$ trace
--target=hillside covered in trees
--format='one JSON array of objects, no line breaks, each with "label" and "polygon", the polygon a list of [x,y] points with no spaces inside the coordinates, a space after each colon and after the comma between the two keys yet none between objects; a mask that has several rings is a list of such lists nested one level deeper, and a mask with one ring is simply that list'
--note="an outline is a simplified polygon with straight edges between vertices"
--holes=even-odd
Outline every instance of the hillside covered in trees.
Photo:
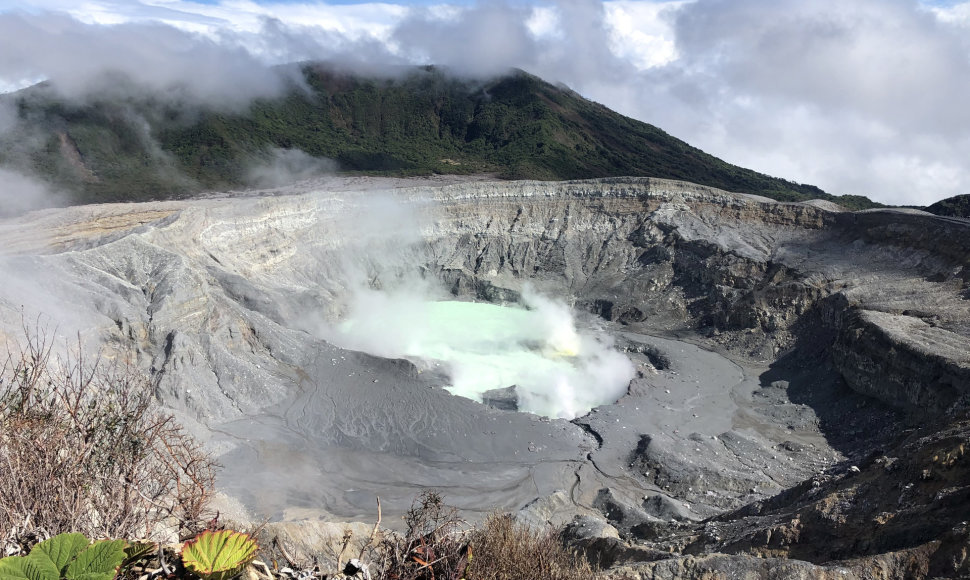
[{"label": "hillside covered in trees", "polygon": [[861,196],[832,196],[813,186],[800,184],[731,165],[665,133],[657,127],[620,115],[569,90],[518,70],[488,81],[463,80],[435,67],[414,68],[386,78],[356,76],[324,65],[304,63],[287,93],[280,98],[255,100],[243,109],[192,105],[152,96],[134,87],[112,90],[103,98],[89,98],[80,103],[66,100],[45,83],[2,97],[14,101],[15,126],[0,137],[0,164],[37,175],[73,193],[76,202],[158,199],[207,190],[259,185],[252,168],[278,164],[295,173],[327,170],[403,176],[415,175],[491,173],[502,179],[556,180],[616,176],[647,176],[684,180],[737,192],[758,194],[780,200],[829,199],[848,207],[871,207],[874,203]]}]

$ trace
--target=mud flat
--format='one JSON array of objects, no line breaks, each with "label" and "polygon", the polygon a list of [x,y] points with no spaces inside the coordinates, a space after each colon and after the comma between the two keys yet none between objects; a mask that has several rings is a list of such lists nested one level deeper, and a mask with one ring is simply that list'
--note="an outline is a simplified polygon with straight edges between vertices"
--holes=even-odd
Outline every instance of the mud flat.
[{"label": "mud flat", "polygon": [[[298,394],[254,415],[212,427],[216,442],[234,445],[223,457],[223,486],[250,506],[255,516],[272,518],[317,517],[340,520],[373,518],[376,495],[381,497],[386,513],[401,514],[423,487],[442,489],[450,502],[466,511],[468,517],[498,509],[515,511],[538,499],[565,491],[569,499],[548,516],[564,522],[581,513],[599,513],[594,504],[602,488],[630,498],[671,494],[670,485],[636,472],[644,458],[630,459],[649,438],[650,457],[698,484],[686,494],[692,505],[681,505],[684,517],[699,518],[751,499],[773,493],[841,457],[818,432],[811,410],[783,401],[793,409],[783,416],[765,415],[754,401],[761,369],[743,366],[692,343],[617,330],[622,347],[635,362],[639,375],[616,404],[604,405],[573,421],[493,408],[446,392],[447,377],[417,372],[417,367],[404,360],[390,361],[322,345],[317,363],[303,367],[306,375]],[[790,453],[776,451],[784,444],[810,450],[794,461]]]}]

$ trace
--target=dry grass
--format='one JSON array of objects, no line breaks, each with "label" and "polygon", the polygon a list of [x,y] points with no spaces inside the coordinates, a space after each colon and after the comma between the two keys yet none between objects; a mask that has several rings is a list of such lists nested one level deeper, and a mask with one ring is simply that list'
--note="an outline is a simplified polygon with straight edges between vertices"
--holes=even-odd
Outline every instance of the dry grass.
[{"label": "dry grass", "polygon": [[470,542],[473,557],[467,571],[467,577],[477,580],[587,580],[593,577],[594,571],[584,556],[566,549],[555,531],[551,530],[540,532],[517,522],[509,514],[494,514],[489,516],[481,526],[472,532]]},{"label": "dry grass", "polygon": [[172,418],[155,410],[152,385],[142,373],[125,365],[110,365],[98,360],[88,363],[78,354],[63,360],[52,356],[52,348],[44,332],[26,333],[25,346],[14,346],[0,370],[0,542],[22,542],[73,530],[93,537],[151,537],[159,533],[159,524],[174,525],[186,534],[200,529],[214,481],[215,463]]},{"label": "dry grass", "polygon": [[426,491],[417,500],[405,517],[407,529],[403,535],[387,535],[377,551],[376,563],[379,573],[374,577],[391,580],[547,580],[590,580],[595,572],[584,556],[567,550],[554,530],[538,531],[518,523],[508,514],[492,514],[479,527],[469,528],[458,518],[456,510],[445,505],[440,494],[434,491]]}]

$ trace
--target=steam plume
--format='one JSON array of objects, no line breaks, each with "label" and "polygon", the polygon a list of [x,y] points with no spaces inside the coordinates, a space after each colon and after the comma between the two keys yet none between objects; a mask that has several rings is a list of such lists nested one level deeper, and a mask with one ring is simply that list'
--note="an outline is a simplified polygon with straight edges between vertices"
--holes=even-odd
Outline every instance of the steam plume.
[{"label": "steam plume", "polygon": [[422,251],[423,243],[410,209],[385,198],[364,212],[351,211],[345,223],[355,232],[347,238],[359,241],[341,249],[346,297],[336,322],[323,323],[314,330],[323,338],[339,346],[390,358],[407,358],[420,365],[444,371],[449,376],[451,393],[481,401],[485,391],[515,386],[520,410],[551,417],[574,418],[601,404],[613,403],[624,394],[634,372],[631,361],[613,349],[611,340],[604,334],[579,328],[571,309],[561,301],[543,295],[527,287],[523,292],[522,303],[506,306],[449,300],[447,292],[433,280],[419,276],[420,265],[429,259]]},{"label": "steam plume", "polygon": [[286,185],[312,178],[335,173],[337,169],[337,163],[331,159],[313,157],[298,149],[292,149],[272,148],[268,153],[268,160],[252,165],[247,172],[246,180],[250,185],[266,188]]},{"label": "steam plume", "polygon": [[31,177],[18,172],[0,167],[0,218],[18,215],[32,210],[55,206],[64,201],[63,196],[57,194],[47,185]]}]

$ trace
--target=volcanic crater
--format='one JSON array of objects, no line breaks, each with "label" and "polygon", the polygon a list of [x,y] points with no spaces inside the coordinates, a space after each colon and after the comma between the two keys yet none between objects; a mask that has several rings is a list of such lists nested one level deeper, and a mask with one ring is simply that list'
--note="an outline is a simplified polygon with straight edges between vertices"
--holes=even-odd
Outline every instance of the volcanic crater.
[{"label": "volcanic crater", "polygon": [[[38,212],[3,222],[0,232],[8,280],[0,294],[4,332],[11,335],[40,312],[58,321],[58,334],[78,333],[115,356],[131,357],[154,378],[159,398],[220,456],[220,487],[255,519],[372,521],[377,495],[391,523],[423,488],[437,488],[471,520],[494,509],[514,510],[526,521],[570,526],[575,541],[606,567],[628,574],[674,574],[686,567],[755,569],[755,558],[798,557],[809,571],[847,562],[894,553],[893,566],[917,565],[927,572],[965,570],[969,564],[946,551],[965,541],[970,500],[965,456],[970,385],[970,222],[908,210],[846,212],[828,202],[786,203],[681,182],[643,178],[614,178],[587,181],[418,183],[377,179],[309,182],[294,187],[176,201],[83,206]],[[520,314],[550,306],[573,334],[595,344],[598,365],[576,382],[535,387],[542,400],[529,408],[526,386],[505,377],[464,397],[452,392],[461,369],[480,379],[482,368],[407,349],[411,332],[424,323],[427,305],[446,302],[501,305]],[[515,354],[543,352],[532,321],[497,342],[525,344]],[[492,314],[476,321],[455,318],[441,327],[476,334]],[[575,352],[554,350],[531,361],[582,358]],[[348,322],[364,318],[364,332],[347,332]]]}]

